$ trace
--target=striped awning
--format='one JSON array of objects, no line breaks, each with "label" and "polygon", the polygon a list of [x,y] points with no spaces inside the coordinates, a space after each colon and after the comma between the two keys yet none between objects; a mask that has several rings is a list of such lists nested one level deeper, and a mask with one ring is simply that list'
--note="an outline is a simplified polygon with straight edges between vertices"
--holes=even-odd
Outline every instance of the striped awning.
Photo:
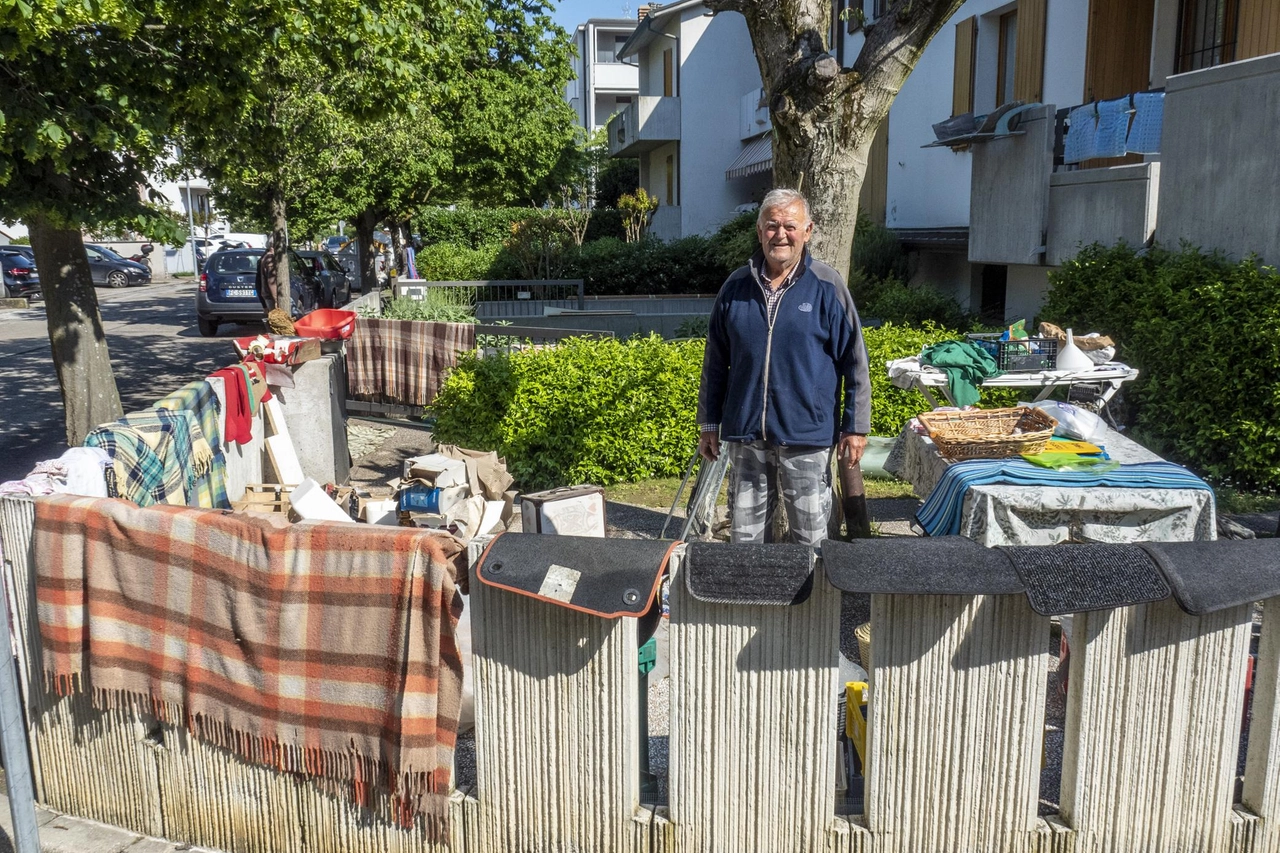
[{"label": "striped awning", "polygon": [[768,172],[772,169],[772,146],[771,137],[767,134],[748,143],[729,166],[726,172],[726,180]]}]

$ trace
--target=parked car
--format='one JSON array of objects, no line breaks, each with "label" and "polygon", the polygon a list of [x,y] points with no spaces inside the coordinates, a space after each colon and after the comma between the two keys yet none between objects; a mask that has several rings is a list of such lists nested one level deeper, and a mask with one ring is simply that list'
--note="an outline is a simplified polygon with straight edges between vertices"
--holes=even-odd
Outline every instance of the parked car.
[{"label": "parked car", "polygon": [[348,303],[351,298],[351,280],[346,270],[334,255],[326,251],[300,251],[296,253],[301,257],[315,283],[319,298],[319,307],[330,308],[338,308]]},{"label": "parked car", "polygon": [[[264,249],[229,249],[215,252],[210,256],[203,269],[196,297],[197,323],[200,333],[205,336],[215,336],[220,323],[228,322],[253,322],[264,320],[264,310],[256,288],[257,269],[265,253]],[[290,251],[291,294],[295,305],[305,312],[316,308],[318,293],[314,278],[308,274],[309,266],[296,252]]]},{"label": "parked car", "polygon": [[0,250],[0,268],[3,278],[3,288],[0,295],[11,297],[24,297],[30,300],[43,299],[37,268],[33,260],[23,253]]},{"label": "parked car", "polygon": [[322,242],[322,249],[335,255],[342,251],[349,243],[354,243],[354,237],[350,237],[335,235],[331,235]]},{"label": "parked car", "polygon": [[94,284],[119,288],[135,285],[145,285],[151,283],[151,271],[147,266],[127,259],[108,248],[93,244],[84,244]]},{"label": "parked car", "polygon": [[10,252],[24,255],[34,263],[35,255],[33,247],[29,245],[4,245],[0,247],[0,252]]}]

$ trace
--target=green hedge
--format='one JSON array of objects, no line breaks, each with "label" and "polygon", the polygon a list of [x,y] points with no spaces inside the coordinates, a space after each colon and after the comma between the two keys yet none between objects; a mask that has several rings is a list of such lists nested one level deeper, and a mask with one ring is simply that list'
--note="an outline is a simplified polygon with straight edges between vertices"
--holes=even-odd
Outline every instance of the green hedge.
[{"label": "green hedge", "polygon": [[[534,489],[584,482],[604,484],[680,475],[697,444],[696,409],[704,340],[668,342],[654,336],[627,341],[572,339],[552,348],[462,357],[428,412],[436,418],[435,435],[437,440],[502,453],[521,488]],[[897,436],[906,420],[929,408],[920,392],[893,388],[883,367],[887,360],[918,353],[924,345],[956,337],[955,333],[931,325],[918,329],[888,325],[865,332],[871,366],[873,434]],[[1015,397],[1009,392],[984,392],[983,406],[1010,405]]]},{"label": "green hedge", "polygon": [[1128,393],[1135,435],[1154,451],[1187,465],[1217,484],[1247,489],[1275,489],[1280,482],[1280,274],[1250,258],[1241,261],[1187,247],[1175,252],[1158,247],[1143,252],[1123,244],[1109,249],[1094,244],[1050,275],[1051,289],[1040,318],[1080,332],[1097,331],[1116,338],[1119,358],[1142,371]]},{"label": "green hedge", "polygon": [[652,336],[628,341],[571,339],[553,348],[464,357],[450,374],[431,408],[437,440],[502,453],[519,486],[527,490],[585,482],[604,484],[680,475],[697,444],[696,412],[697,392],[704,345],[703,341],[667,342]]},{"label": "green hedge", "polygon": [[[459,209],[429,208],[416,215],[414,225],[423,242],[425,254],[438,244],[460,244],[475,249],[491,246],[498,246],[509,237],[514,223],[536,217],[552,215],[554,211],[532,208],[465,208]],[[624,238],[621,212],[611,209],[598,209],[593,212],[585,238],[589,241],[607,237]]]}]

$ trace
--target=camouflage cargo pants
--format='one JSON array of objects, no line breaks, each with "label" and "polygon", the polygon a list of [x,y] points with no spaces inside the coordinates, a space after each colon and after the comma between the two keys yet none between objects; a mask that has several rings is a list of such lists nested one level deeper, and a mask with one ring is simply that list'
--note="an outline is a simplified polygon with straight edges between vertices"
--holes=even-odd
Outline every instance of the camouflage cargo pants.
[{"label": "camouflage cargo pants", "polygon": [[780,495],[790,529],[791,541],[812,547],[818,545],[827,537],[828,521],[832,509],[831,464],[832,448],[802,449],[774,446],[758,442],[725,442],[724,449],[729,455],[730,473],[731,541],[737,543],[762,543],[766,541],[772,510]]}]

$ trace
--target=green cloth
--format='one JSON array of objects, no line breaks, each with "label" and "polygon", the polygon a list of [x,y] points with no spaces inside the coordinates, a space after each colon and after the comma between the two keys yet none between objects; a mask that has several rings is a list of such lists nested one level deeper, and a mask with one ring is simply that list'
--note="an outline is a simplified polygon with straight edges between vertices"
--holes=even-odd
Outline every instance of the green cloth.
[{"label": "green cloth", "polygon": [[943,341],[925,348],[920,357],[921,365],[930,365],[947,373],[949,395],[956,405],[962,407],[976,404],[979,399],[978,387],[984,379],[1002,374],[993,357],[985,350],[969,341]]},{"label": "green cloth", "polygon": [[[1056,470],[1079,471],[1088,471],[1094,473],[1100,473],[1110,471],[1119,468],[1119,462],[1098,456],[1087,456],[1074,453],[1051,452],[1047,451],[1037,454],[1022,454],[1022,458],[1028,462],[1035,465]],[[1053,447],[1051,442],[1048,447]]]}]

